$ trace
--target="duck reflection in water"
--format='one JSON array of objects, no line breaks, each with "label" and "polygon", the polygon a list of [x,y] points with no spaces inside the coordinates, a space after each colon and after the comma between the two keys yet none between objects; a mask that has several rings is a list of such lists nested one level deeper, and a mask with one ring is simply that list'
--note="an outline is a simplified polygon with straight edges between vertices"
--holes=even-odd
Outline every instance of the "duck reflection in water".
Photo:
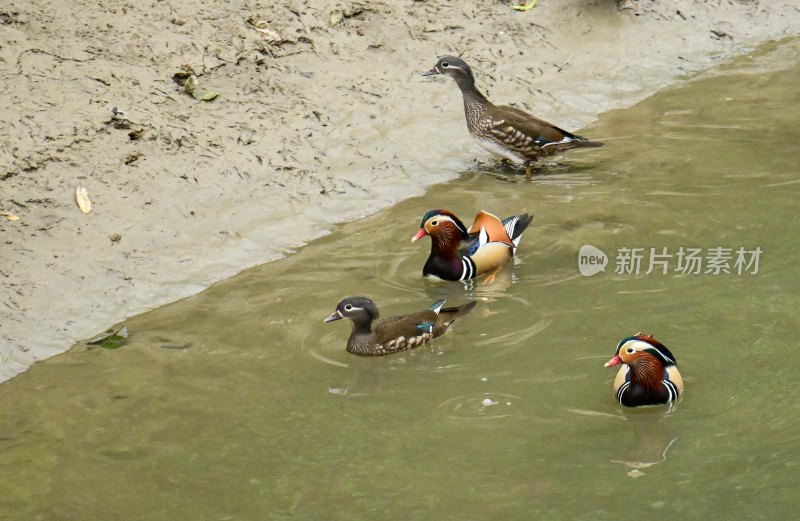
[{"label": "duck reflection in water", "polygon": [[[633,436],[632,442],[619,444],[623,450],[616,459],[609,460],[613,463],[623,464],[628,470],[627,474],[631,477],[639,477],[645,474],[642,470],[666,461],[669,450],[674,446],[678,439],[671,431],[668,426],[670,411],[666,412],[663,407],[656,408],[642,408],[623,411],[624,418],[630,426]],[[674,407],[670,405],[670,410]]]}]

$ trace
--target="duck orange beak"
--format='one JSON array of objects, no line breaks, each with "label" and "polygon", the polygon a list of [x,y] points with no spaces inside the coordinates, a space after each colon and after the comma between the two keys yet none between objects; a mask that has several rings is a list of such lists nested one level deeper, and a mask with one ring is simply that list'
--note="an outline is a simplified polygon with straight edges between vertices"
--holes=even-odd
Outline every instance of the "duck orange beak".
[{"label": "duck orange beak", "polygon": [[422,228],[412,237],[411,242],[414,242],[425,236],[430,235],[424,230],[426,229]]},{"label": "duck orange beak", "polygon": [[620,357],[619,355],[614,355],[609,361],[605,363],[604,367],[610,367],[622,364],[624,363]]}]

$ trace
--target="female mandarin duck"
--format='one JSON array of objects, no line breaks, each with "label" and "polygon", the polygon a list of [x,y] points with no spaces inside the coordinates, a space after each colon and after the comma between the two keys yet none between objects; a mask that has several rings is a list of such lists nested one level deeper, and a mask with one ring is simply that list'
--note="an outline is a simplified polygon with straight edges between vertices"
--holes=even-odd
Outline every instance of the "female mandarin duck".
[{"label": "female mandarin duck", "polygon": [[[488,273],[487,283],[492,281],[495,274],[514,254],[521,239],[521,235],[534,218],[525,213],[502,220],[486,211],[480,211],[469,229],[452,213],[446,210],[430,210],[423,218],[418,233],[412,238],[413,242],[427,235],[431,237],[431,251],[423,269],[423,276],[432,277],[450,281],[460,281],[470,279]],[[460,251],[462,242],[470,240],[465,249]]]},{"label": "female mandarin duck", "polygon": [[377,323],[373,323],[379,316],[378,308],[370,298],[354,296],[343,299],[332,314],[324,320],[325,323],[345,318],[352,321],[352,331],[347,343],[346,351],[363,356],[378,356],[390,354],[419,346],[445,333],[456,318],[466,314],[477,304],[474,300],[462,306],[449,308],[443,308],[445,300],[438,300],[427,309],[414,313],[386,318]]},{"label": "female mandarin duck", "polygon": [[439,59],[434,68],[422,74],[423,76],[444,75],[453,78],[462,92],[467,126],[470,133],[483,148],[512,162],[526,166],[526,174],[530,176],[533,163],[541,157],[552,156],[572,148],[589,147],[599,147],[604,144],[571,133],[512,106],[492,104],[475,86],[475,80],[471,69],[462,59],[452,56],[446,56]]},{"label": "female mandarin duck", "polygon": [[624,406],[633,407],[648,405],[658,405],[676,401],[684,389],[682,377],[676,366],[676,359],[667,348],[653,337],[640,332],[619,342],[616,353],[604,366],[608,367],[624,364],[617,373],[614,383],[614,390],[617,401]]}]

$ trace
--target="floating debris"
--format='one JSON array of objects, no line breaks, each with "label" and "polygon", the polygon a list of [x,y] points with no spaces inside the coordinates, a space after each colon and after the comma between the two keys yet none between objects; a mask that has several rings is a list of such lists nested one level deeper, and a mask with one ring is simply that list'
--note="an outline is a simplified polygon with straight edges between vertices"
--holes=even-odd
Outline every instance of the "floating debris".
[{"label": "floating debris", "polygon": [[166,342],[158,346],[162,349],[171,350],[180,350],[187,349],[192,347],[192,342],[188,342],[181,344],[176,343],[172,342]]},{"label": "floating debris", "polygon": [[129,334],[126,326],[124,324],[122,327],[116,328],[112,328],[86,342],[91,350],[96,347],[101,347],[105,349],[117,349],[126,344]]}]

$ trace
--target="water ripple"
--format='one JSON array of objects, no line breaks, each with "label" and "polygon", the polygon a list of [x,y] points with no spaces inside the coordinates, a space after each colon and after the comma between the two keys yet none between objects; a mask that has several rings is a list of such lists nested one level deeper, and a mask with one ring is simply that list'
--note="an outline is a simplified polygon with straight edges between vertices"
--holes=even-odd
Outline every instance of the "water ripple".
[{"label": "water ripple", "polygon": [[509,347],[515,347],[525,342],[533,336],[543,331],[553,322],[552,319],[545,319],[543,318],[527,327],[511,331],[505,334],[495,336],[481,341],[475,342],[475,346],[481,347],[502,344]]},{"label": "water ripple", "polygon": [[522,416],[521,403],[524,398],[509,394],[488,392],[475,395],[463,395],[445,401],[438,406],[440,410],[444,412],[446,418],[450,419],[471,421],[494,420],[505,418]]}]

